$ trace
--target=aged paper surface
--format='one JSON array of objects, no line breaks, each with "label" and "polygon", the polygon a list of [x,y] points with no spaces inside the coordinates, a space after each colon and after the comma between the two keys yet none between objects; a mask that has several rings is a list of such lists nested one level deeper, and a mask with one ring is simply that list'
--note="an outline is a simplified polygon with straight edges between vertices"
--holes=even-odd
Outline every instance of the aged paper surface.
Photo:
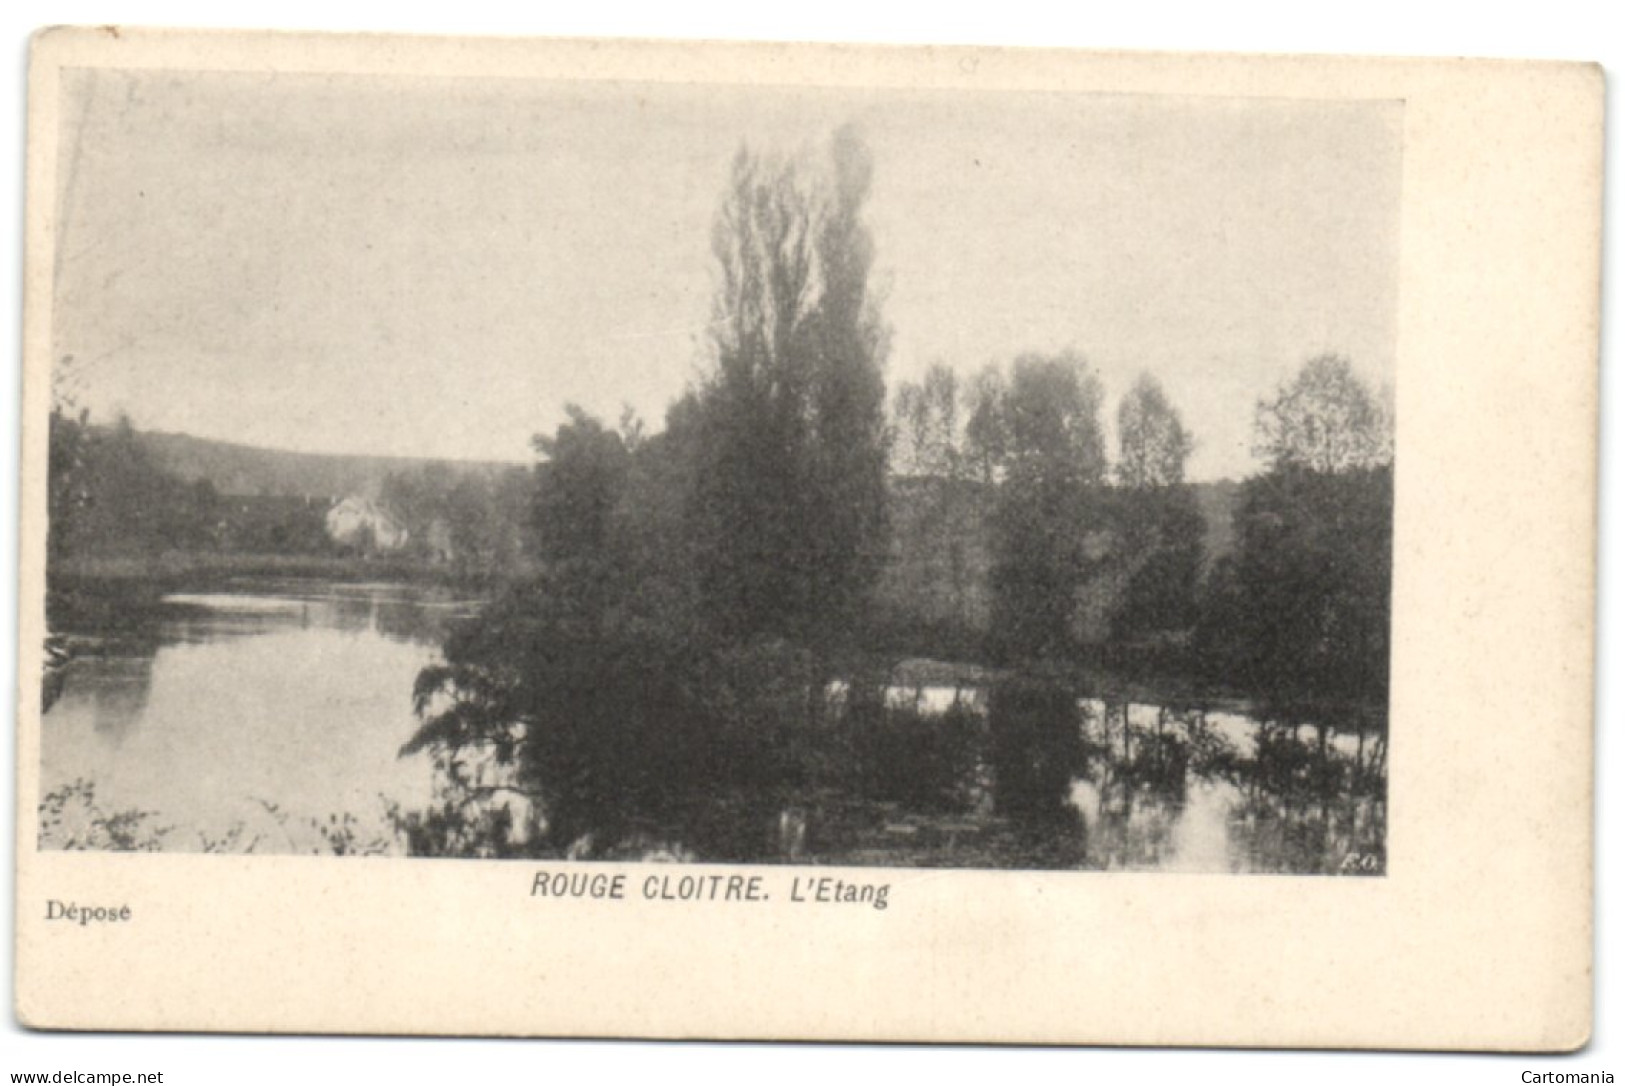
[{"label": "aged paper surface", "polygon": [[[19,749],[17,1013],[29,1025],[70,1028],[1558,1049],[1582,1044],[1590,1029],[1591,703],[1595,410],[1602,94],[1600,72],[1581,66],[1049,53],[159,34],[58,30],[37,39],[31,74]],[[1106,131],[1132,114],[1149,133],[1242,120],[1236,139],[1291,159],[1264,131],[1281,114],[1316,132],[1354,118],[1374,134],[1335,164],[1345,175],[1395,165],[1391,207],[1378,180],[1279,228],[1288,241],[1366,211],[1385,226],[1355,255],[1305,252],[1305,271],[1354,284],[1343,304],[1373,307],[1358,348],[1308,334],[1287,353],[1354,352],[1393,388],[1391,690],[1382,725],[1384,822],[1372,850],[1338,852],[1332,867],[1376,878],[1217,874],[1037,862],[842,864],[800,851],[808,815],[790,804],[777,823],[786,863],[667,866],[648,863],[303,856],[213,824],[182,848],[133,853],[79,850],[42,824],[62,783],[44,774],[52,664],[45,620],[50,421],[64,394],[93,414],[126,406],[136,427],[182,432],[217,411],[212,437],[293,448],[257,420],[303,409],[296,397],[256,400],[256,374],[286,359],[284,386],[323,380],[297,371],[301,323],[325,331],[357,324],[369,296],[341,280],[322,284],[333,305],[251,319],[258,291],[291,283],[322,254],[249,246],[231,319],[147,285],[189,275],[206,233],[243,225],[227,213],[180,222],[105,204],[89,196],[123,125],[138,118],[230,148],[236,157],[177,161],[164,177],[204,212],[281,170],[323,171],[278,125],[236,127],[262,97],[296,86],[339,164],[349,119],[418,111],[471,172],[470,197],[509,146],[491,134],[536,114],[481,112],[545,84],[548,109],[576,99],[589,137],[606,88],[675,112],[807,113],[828,131],[858,109],[987,135],[1025,112],[1036,145],[1059,117],[1090,113]],[[407,432],[422,443],[306,451],[483,459],[479,421],[386,415],[415,382],[453,399],[488,378],[475,359],[412,361],[410,351],[357,347],[400,330],[380,325],[318,362],[349,377],[361,430]],[[409,156],[394,149],[402,169],[332,175],[333,188],[371,193],[364,231],[334,211],[331,230],[384,250],[354,267],[396,285],[470,255],[448,231],[445,254],[391,243],[414,204]],[[1179,241],[1246,250],[1241,174],[1217,173],[1208,218],[1142,231],[1153,270],[1177,267]],[[503,322],[513,284],[476,279],[425,321]],[[558,232],[560,247],[597,230],[608,245],[640,245],[635,215],[592,221],[590,205]],[[272,686],[311,681],[293,670],[209,707],[221,729],[252,717]],[[241,352],[242,404],[207,399],[231,358],[173,362],[202,343]],[[537,892],[579,873],[624,878],[624,899]],[[542,359],[535,364],[578,401],[612,376]],[[360,499],[327,512],[365,521],[371,547],[386,550],[391,521]],[[1020,204],[965,224],[973,242],[1023,226]],[[997,307],[996,271],[940,244],[916,256],[965,263]],[[1192,476],[1238,478],[1208,428]],[[617,355],[588,353],[622,381],[610,398],[638,399],[639,371]],[[224,744],[200,770],[178,749],[162,765],[195,778],[228,777]],[[289,189],[290,221],[344,205]],[[702,232],[727,175],[697,176]],[[586,334],[604,334],[601,297],[574,298]],[[858,904],[820,901],[825,875],[868,894]],[[354,134],[376,153],[398,130],[357,121]],[[355,719],[336,689],[330,718],[287,724],[334,728]],[[605,181],[636,205],[641,177],[631,168]],[[879,236],[877,259],[901,281],[911,269]],[[888,299],[900,341],[908,288],[896,282]],[[140,695],[150,707],[173,680],[150,674]],[[1167,382],[1192,423],[1202,396]],[[918,216],[946,195],[926,185],[912,194]],[[1051,349],[1013,329],[1001,350]],[[254,335],[276,342],[283,355],[253,361]],[[202,593],[171,592],[168,603],[207,609]],[[690,341],[678,338],[670,366],[690,366]],[[1173,312],[1203,299],[1149,296]],[[103,268],[92,251],[105,245],[125,258]],[[314,779],[329,751],[304,749]],[[657,422],[664,385],[641,413]],[[473,211],[439,207],[466,228]]]}]

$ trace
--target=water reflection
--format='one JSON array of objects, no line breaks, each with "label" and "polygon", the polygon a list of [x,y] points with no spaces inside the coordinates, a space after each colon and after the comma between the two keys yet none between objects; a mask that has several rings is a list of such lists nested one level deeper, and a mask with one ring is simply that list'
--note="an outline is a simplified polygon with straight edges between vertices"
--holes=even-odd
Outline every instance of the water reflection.
[{"label": "water reflection", "polygon": [[399,759],[396,752],[416,727],[409,694],[419,670],[435,660],[448,623],[477,605],[446,592],[389,585],[331,585],[318,582],[252,582],[219,591],[174,594],[118,630],[56,630],[72,648],[59,695],[42,720],[42,794],[93,781],[95,805],[103,811],[154,811],[150,825],[165,827],[164,849],[208,849],[229,837],[231,847],[262,852],[329,851],[331,833],[385,839],[384,804],[423,805],[432,795],[433,779],[425,759]]},{"label": "water reflection", "polygon": [[1174,711],[1149,705],[1085,701],[1081,706],[1088,769],[1073,782],[1069,801],[1083,819],[1090,867],[1119,870],[1157,869],[1193,872],[1380,873],[1385,867],[1386,772],[1382,739],[1359,727],[1287,727],[1254,720],[1235,712]]},{"label": "water reflection", "polygon": [[[95,806],[104,812],[153,811],[142,832],[162,828],[161,848],[282,853],[404,847],[385,813],[390,801],[407,811],[434,811],[452,788],[492,793],[486,812],[512,827],[510,845],[523,848],[537,832],[539,815],[506,792],[504,770],[475,748],[437,766],[427,756],[402,759],[396,753],[417,728],[410,693],[455,620],[475,612],[479,602],[430,588],[301,581],[254,581],[168,595],[146,608],[118,609],[118,624],[53,629],[68,651],[59,696],[43,717],[41,790],[59,793],[93,781]],[[1068,868],[1197,872],[1380,873],[1385,869],[1386,743],[1381,726],[1287,727],[1253,718],[1243,706],[1174,707],[1090,697],[1077,702],[1079,754],[1063,766],[1064,816],[1029,825],[1000,808],[990,754],[989,687],[983,677],[962,683],[893,683],[856,702],[848,682],[830,685],[828,735],[843,734],[836,721],[887,729],[856,746],[857,768],[780,810],[763,798],[762,826],[738,825],[716,858],[916,866]],[[920,779],[963,766],[969,778],[935,791],[911,786]],[[802,829],[794,849],[771,851],[787,817]],[[48,848],[83,838],[82,828],[56,826]]]},{"label": "water reflection", "polygon": [[227,591],[170,594],[162,598],[165,633],[182,641],[208,641],[235,634],[254,634],[290,627],[372,633],[393,640],[439,646],[454,619],[472,614],[477,604],[446,590],[389,584],[340,584],[306,581],[255,581],[242,583]]},{"label": "water reflection", "polygon": [[[1081,755],[1064,800],[1075,819],[1062,819],[1042,830],[1048,839],[1040,851],[997,858],[1002,866],[1057,866],[1057,857],[1079,856],[1063,864],[1099,870],[1258,873],[1380,873],[1385,869],[1386,773],[1385,729],[1353,712],[1323,716],[1328,726],[1286,726],[1254,718],[1240,705],[1175,708],[1134,701],[1085,698],[1076,703]],[[1004,831],[987,809],[972,811],[973,821],[910,816],[913,840],[952,842],[940,848],[917,848],[910,862],[948,865],[981,864],[988,858],[971,843],[991,841]],[[968,712],[988,727],[989,689],[981,684],[888,685],[882,699],[889,715],[945,722],[953,712]],[[838,713],[849,694],[840,683],[830,691]],[[976,771],[987,776],[985,760]]]}]

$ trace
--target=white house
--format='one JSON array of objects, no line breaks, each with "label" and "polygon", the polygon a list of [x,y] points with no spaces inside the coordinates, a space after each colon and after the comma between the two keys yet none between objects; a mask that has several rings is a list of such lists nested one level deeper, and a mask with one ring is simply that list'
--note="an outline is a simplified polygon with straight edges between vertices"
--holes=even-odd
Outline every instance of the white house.
[{"label": "white house", "polygon": [[359,496],[350,496],[338,502],[326,514],[326,528],[329,536],[337,542],[353,545],[370,545],[371,550],[394,551],[405,545],[410,533],[372,499]]}]

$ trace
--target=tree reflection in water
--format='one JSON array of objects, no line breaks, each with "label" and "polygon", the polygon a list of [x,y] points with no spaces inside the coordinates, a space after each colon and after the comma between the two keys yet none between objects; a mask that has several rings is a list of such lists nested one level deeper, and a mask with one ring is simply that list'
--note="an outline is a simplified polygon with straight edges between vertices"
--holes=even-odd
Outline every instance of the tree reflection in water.
[{"label": "tree reflection in water", "polygon": [[[778,862],[893,866],[1307,874],[1381,874],[1385,868],[1385,744],[1381,729],[1292,727],[1259,721],[1235,711],[1093,700],[1046,702],[1043,711],[1075,722],[1078,739],[1060,795],[1043,803],[998,801],[1002,764],[1005,799],[1036,794],[1017,761],[1000,752],[986,690],[890,687],[859,699],[843,684],[826,733],[832,772],[802,788],[759,795],[708,793],[643,821],[627,836],[548,841],[544,796],[471,746],[441,763],[441,789],[435,807],[407,818],[408,848],[413,854],[503,856],[540,854],[627,860],[679,857],[717,862]],[[791,845],[779,841],[787,824],[794,830]]]},{"label": "tree reflection in water", "polygon": [[1360,727],[1291,727],[1228,714],[1096,702],[1084,704],[1086,769],[1074,782],[1070,801],[1084,816],[1090,868],[1295,873],[1381,873],[1385,868],[1386,777],[1384,736]]}]

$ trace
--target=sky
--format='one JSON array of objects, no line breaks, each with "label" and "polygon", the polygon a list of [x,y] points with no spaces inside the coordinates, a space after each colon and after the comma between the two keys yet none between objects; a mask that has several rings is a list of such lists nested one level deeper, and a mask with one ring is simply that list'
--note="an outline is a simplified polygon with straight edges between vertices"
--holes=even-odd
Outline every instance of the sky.
[{"label": "sky", "polygon": [[125,411],[138,426],[292,450],[477,459],[529,460],[532,435],[553,430],[572,401],[613,419],[627,403],[657,427],[667,404],[706,369],[714,276],[710,232],[732,159],[741,146],[817,160],[836,126],[855,122],[875,157],[869,208],[882,313],[893,334],[886,372],[892,388],[940,360],[965,373],[1030,352],[1079,351],[1106,388],[1108,438],[1116,401],[1143,369],[1157,374],[1196,439],[1191,478],[1240,477],[1252,472],[1252,409],[1309,357],[1341,353],[1378,389],[1392,383],[1397,304],[1402,103],[971,91],[915,91],[223,73],[81,71],[64,82],[53,342],[63,390],[99,419]]}]

